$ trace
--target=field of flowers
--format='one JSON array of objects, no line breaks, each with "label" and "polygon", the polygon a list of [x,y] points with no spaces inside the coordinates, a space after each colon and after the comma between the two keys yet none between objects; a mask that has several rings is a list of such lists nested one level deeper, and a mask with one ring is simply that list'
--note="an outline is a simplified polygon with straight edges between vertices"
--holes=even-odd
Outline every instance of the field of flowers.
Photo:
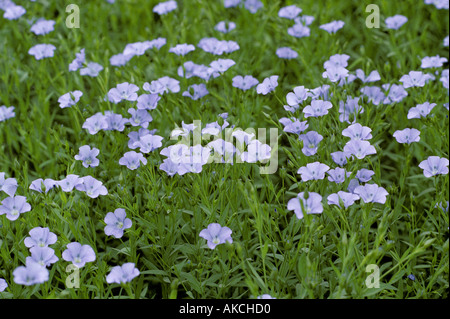
[{"label": "field of flowers", "polygon": [[384,0],[168,0],[0,0],[0,299],[104,299],[115,298],[158,299],[234,299],[447,298],[449,293],[449,35],[449,0],[388,1]]}]

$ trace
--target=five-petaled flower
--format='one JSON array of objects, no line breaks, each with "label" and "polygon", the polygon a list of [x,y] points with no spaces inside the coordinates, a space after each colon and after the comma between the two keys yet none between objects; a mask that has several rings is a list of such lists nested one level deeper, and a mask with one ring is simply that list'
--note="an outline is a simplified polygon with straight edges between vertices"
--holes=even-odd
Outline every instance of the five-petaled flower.
[{"label": "five-petaled flower", "polygon": [[207,240],[207,244],[210,249],[215,249],[216,245],[222,244],[226,242],[232,243],[233,241],[231,237],[232,230],[226,226],[222,227],[219,223],[210,223],[207,228],[202,230],[199,234],[199,236]]},{"label": "five-petaled flower", "polygon": [[91,197],[92,198],[96,198],[100,195],[107,195],[108,193],[107,189],[106,188],[101,181],[97,180],[91,176],[89,175],[82,178],[82,183],[77,184],[75,187],[77,190],[85,192],[87,196]]},{"label": "five-petaled flower", "polygon": [[13,271],[14,281],[17,284],[29,286],[32,285],[43,283],[49,280],[49,272],[47,268],[43,266],[38,263],[30,261],[24,266],[19,266]]},{"label": "five-petaled flower", "polygon": [[31,210],[31,206],[30,204],[26,202],[26,197],[17,195],[18,196],[11,196],[6,198],[1,202],[0,211],[0,215],[6,214],[6,218],[12,221],[19,219],[19,215],[30,211]]},{"label": "five-petaled flower", "polygon": [[5,279],[1,278],[0,279],[0,292],[6,291],[5,290],[8,286],[8,285]]},{"label": "five-petaled flower", "polygon": [[66,261],[71,262],[79,268],[83,267],[88,262],[92,262],[96,260],[96,255],[94,251],[91,246],[87,245],[82,245],[77,242],[72,242],[67,245],[67,249],[62,252],[62,258]]},{"label": "five-petaled flower", "polygon": [[131,84],[127,82],[123,82],[125,83],[118,84],[115,88],[110,89],[108,93],[108,97],[109,101],[117,104],[123,100],[130,101],[136,101],[138,98],[138,94],[136,93],[139,89],[139,87],[134,84]]},{"label": "five-petaled flower", "polygon": [[264,79],[263,82],[257,85],[256,90],[258,94],[266,95],[271,92],[275,90],[275,89],[278,85],[278,76],[276,75],[272,76],[271,76]]},{"label": "five-petaled flower", "polygon": [[77,90],[71,92],[69,92],[61,96],[58,100],[60,108],[65,108],[70,107],[76,104],[80,99],[83,94],[81,91]]},{"label": "five-petaled flower", "polygon": [[14,178],[6,178],[5,180],[5,174],[4,172],[0,172],[0,191],[2,191],[6,193],[6,194],[13,197],[18,187],[18,184],[16,179]]},{"label": "five-petaled flower", "polygon": [[319,162],[312,162],[314,163],[309,163],[305,165],[307,166],[300,167],[297,173],[301,175],[301,177],[302,181],[317,180],[324,179],[325,177],[325,173],[331,168],[327,165]]},{"label": "five-petaled flower", "polygon": [[408,21],[408,18],[402,15],[398,15],[398,14],[391,17],[386,18],[385,21],[386,27],[389,29],[397,30],[398,29],[404,24]]},{"label": "five-petaled flower", "polygon": [[54,50],[56,50],[55,46],[51,44],[38,44],[30,48],[28,52],[29,54],[34,56],[36,60],[40,60],[44,58],[49,58],[54,56]]},{"label": "five-petaled flower", "polygon": [[323,140],[323,136],[318,133],[314,131],[310,131],[306,133],[299,135],[299,140],[303,140],[303,146],[302,150],[303,154],[307,156],[311,156],[317,153],[319,143]]},{"label": "five-petaled flower", "polygon": [[136,151],[129,151],[124,154],[122,158],[120,158],[119,163],[121,165],[127,166],[128,169],[133,170],[134,170],[140,167],[140,165],[141,161],[143,165],[147,165],[147,160],[143,155],[143,154],[135,152]]},{"label": "five-petaled flower", "polygon": [[112,268],[110,272],[106,277],[106,281],[108,284],[115,283],[120,284],[129,282],[140,274],[139,270],[136,268],[134,263],[128,262],[130,263],[126,263],[121,266],[116,266]]},{"label": "five-petaled flower", "polygon": [[404,129],[395,131],[393,135],[395,139],[396,139],[398,143],[405,143],[410,144],[414,142],[419,142],[420,140],[420,131],[416,129],[412,128],[406,128]]},{"label": "five-petaled flower", "polygon": [[125,209],[121,208],[117,208],[114,212],[108,212],[104,220],[106,224],[104,230],[106,235],[115,237],[116,238],[120,238],[124,235],[124,230],[129,228],[133,225],[131,219],[126,218],[126,214]]},{"label": "five-petaled flower", "polygon": [[322,197],[320,194],[313,192],[309,192],[307,196],[305,192],[301,192],[295,197],[289,200],[287,204],[287,210],[293,210],[298,219],[302,219],[305,213],[308,214],[320,214],[323,212]]},{"label": "five-petaled flower", "polygon": [[354,193],[360,196],[360,197],[364,202],[365,203],[377,203],[384,204],[386,201],[386,196],[389,195],[387,191],[382,187],[375,184],[364,184],[366,185],[361,186],[363,185],[358,186],[354,189]]},{"label": "five-petaled flower", "polygon": [[449,173],[449,167],[448,169],[449,161],[447,158],[441,158],[438,156],[429,156],[428,158],[420,163],[419,166],[423,171],[424,176],[428,178],[433,176],[440,175],[440,174],[445,175]]},{"label": "five-petaled flower", "polygon": [[95,157],[99,155],[99,149],[95,148],[95,147],[91,149],[92,148],[88,145],[84,145],[84,146],[79,147],[79,154],[75,155],[75,160],[79,160],[82,161],[82,165],[87,168],[90,167],[95,167],[99,165],[99,160]]},{"label": "five-petaled flower", "polygon": [[32,229],[29,232],[30,237],[26,237],[24,240],[24,243],[26,247],[31,248],[36,246],[41,247],[46,247],[53,244],[57,242],[57,237],[54,233],[50,232],[48,227],[36,227]]},{"label": "five-petaled flower", "polygon": [[330,194],[327,198],[329,206],[330,205],[336,205],[341,208],[342,208],[340,203],[342,202],[344,204],[344,208],[346,209],[350,206],[354,204],[355,202],[356,201],[360,199],[359,195],[342,191],[340,191],[337,193]]}]

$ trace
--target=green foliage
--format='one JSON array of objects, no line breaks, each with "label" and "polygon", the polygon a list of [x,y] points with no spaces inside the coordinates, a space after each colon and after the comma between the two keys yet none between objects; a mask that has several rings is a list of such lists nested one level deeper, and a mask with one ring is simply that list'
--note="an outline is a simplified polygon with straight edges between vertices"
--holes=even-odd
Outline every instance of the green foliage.
[{"label": "green foliage", "polygon": [[[383,83],[395,83],[411,70],[419,70],[421,57],[438,55],[449,57],[441,42],[449,32],[448,11],[437,9],[420,1],[374,1],[381,8],[381,29],[365,28],[367,1],[264,1],[264,8],[253,15],[244,9],[224,9],[222,1],[208,0],[178,1],[178,9],[163,17],[153,13],[154,0],[118,0],[112,5],[100,0],[79,2],[81,29],[68,29],[65,25],[65,2],[40,0],[22,4],[27,10],[26,16],[16,21],[0,18],[0,105],[15,106],[16,117],[0,123],[0,171],[20,182],[17,194],[26,196],[33,209],[14,222],[0,215],[0,276],[10,284],[0,298],[253,298],[266,293],[279,298],[446,298],[449,290],[448,213],[434,206],[449,199],[449,175],[425,178],[418,164],[429,156],[449,157],[449,113],[442,105],[449,102],[448,92],[437,79],[424,87],[408,89],[408,97],[394,105],[367,105],[359,123],[371,127],[377,153],[362,160],[352,160],[345,168],[351,173],[363,167],[375,171],[373,181],[390,192],[386,204],[365,204],[361,201],[345,210],[326,204],[326,196],[348,187],[324,180],[303,183],[297,173],[298,168],[316,160],[335,168],[330,153],[343,149],[347,139],[340,133],[348,125],[338,121],[339,101],[358,94],[362,84],[356,81],[343,88],[331,83],[333,107],[326,117],[309,119],[310,130],[317,130],[324,138],[316,155],[307,158],[301,151],[302,141],[283,131],[278,119],[291,115],[283,109],[286,94],[300,84],[310,89],[330,82],[322,78],[323,64],[330,56],[337,53],[350,55],[349,70],[379,70]],[[257,164],[209,164],[198,174],[170,177],[158,167],[163,159],[158,150],[147,155],[148,164],[132,172],[118,163],[127,148],[129,126],[124,132],[104,131],[91,135],[81,127],[86,118],[98,112],[110,110],[129,118],[127,111],[135,103],[123,102],[116,105],[103,100],[109,89],[125,81],[139,86],[163,76],[177,77],[177,68],[188,60],[207,65],[218,57],[197,49],[183,59],[167,51],[179,42],[197,44],[203,36],[237,41],[241,49],[227,55],[237,63],[223,75],[207,83],[210,94],[196,102],[177,94],[164,95],[152,115],[150,127],[164,137],[163,147],[170,146],[169,132],[180,124],[200,120],[204,124],[215,121],[219,113],[228,112],[230,123],[242,128],[279,127],[278,170],[274,175],[260,175]],[[15,284],[12,273],[30,254],[23,241],[29,230],[38,226],[47,227],[59,237],[52,247],[59,258],[69,242],[76,241],[94,248],[97,259],[80,269],[80,288],[66,288],[67,262],[61,259],[50,267],[50,280],[44,284],[28,287]],[[108,190],[108,195],[93,199],[80,192],[65,193],[55,190],[43,195],[28,189],[30,182],[38,178],[63,179],[67,174],[90,175],[102,181]],[[291,21],[277,17],[279,7],[296,3],[305,14],[315,16],[310,37],[298,39],[286,34]],[[300,221],[285,207],[289,199],[306,190],[323,195],[324,211],[322,215],[307,215]],[[125,44],[165,37],[168,43],[159,51],[149,50],[144,56],[134,57],[125,67],[112,67],[108,58],[124,50]],[[231,86],[233,76],[250,74],[262,81],[266,76],[279,75],[279,85],[274,92],[264,97],[253,91],[243,92]],[[133,225],[120,240],[105,236],[103,217],[117,208],[124,208]],[[233,241],[210,250],[199,234],[211,222],[232,228]],[[87,60],[102,64],[105,68],[97,78],[83,77],[67,68],[81,48],[85,48]],[[127,285],[107,284],[105,278],[112,266],[134,262],[141,274]],[[100,150],[98,168],[86,168],[73,158],[85,143]],[[55,30],[46,36],[34,36],[26,19],[42,17],[56,20]],[[396,142],[391,134],[407,126],[421,130],[421,141],[408,146]],[[408,109],[426,101],[437,103],[432,118],[406,120]],[[26,52],[38,42],[56,45],[55,57],[37,61]],[[61,109],[58,105],[58,97],[75,89],[85,93],[76,107]],[[385,29],[384,18],[401,13],[409,18],[408,24],[397,31]],[[380,267],[380,288],[368,288],[365,283],[369,263]],[[336,35],[330,35],[317,26],[334,20],[343,20],[346,24]],[[298,59],[282,60],[275,55],[276,48],[288,45],[299,53]],[[237,28],[228,34],[217,33],[213,27],[221,20],[235,21]],[[180,79],[182,91],[199,79]],[[406,277],[415,274],[414,282]]]}]

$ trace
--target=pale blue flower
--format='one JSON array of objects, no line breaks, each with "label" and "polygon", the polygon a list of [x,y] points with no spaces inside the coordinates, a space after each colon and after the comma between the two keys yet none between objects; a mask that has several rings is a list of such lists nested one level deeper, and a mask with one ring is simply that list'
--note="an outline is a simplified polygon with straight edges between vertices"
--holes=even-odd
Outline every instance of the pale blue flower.
[{"label": "pale blue flower", "polygon": [[36,35],[44,35],[49,33],[54,30],[54,26],[56,22],[52,20],[39,19],[38,21],[33,24],[30,30],[31,31]]},{"label": "pale blue flower", "polygon": [[130,262],[131,263],[126,263],[121,266],[116,266],[112,268],[110,272],[106,277],[106,282],[109,284],[114,283],[121,284],[129,282],[136,277],[140,275],[140,274],[139,270],[135,267],[135,264]]},{"label": "pale blue flower", "polygon": [[79,147],[79,153],[74,156],[75,160],[79,160],[82,161],[82,165],[87,168],[90,167],[97,167],[99,164],[99,160],[95,157],[99,155],[99,149],[95,148],[95,147],[91,149],[92,148],[88,145],[84,145],[84,146]]},{"label": "pale blue flower", "polygon": [[307,105],[303,110],[304,115],[305,113],[305,118],[312,117],[320,117],[328,114],[328,110],[332,108],[332,106],[331,102],[327,101],[319,100],[313,100],[310,105]]},{"label": "pale blue flower", "polygon": [[171,78],[167,76],[165,76],[153,81],[151,81],[150,85],[148,82],[144,83],[143,88],[145,90],[153,94],[158,94],[162,95],[165,93],[170,93],[168,92],[177,93],[181,90],[180,89],[179,81],[175,79]]},{"label": "pale blue flower", "polygon": [[147,128],[149,124],[153,119],[146,109],[139,109],[137,110],[133,108],[129,108],[127,113],[131,114],[131,118],[129,119],[129,123],[133,126],[140,126],[144,128]]},{"label": "pale blue flower", "polygon": [[310,29],[308,26],[304,25],[301,23],[296,23],[291,27],[289,27],[287,31],[289,35],[290,35],[297,38],[309,37],[310,35]]},{"label": "pale blue flower", "polygon": [[353,139],[346,143],[344,147],[344,152],[355,156],[356,158],[361,159],[368,155],[376,154],[376,150],[374,146],[373,146],[367,141]]},{"label": "pale blue flower", "polygon": [[228,33],[236,28],[236,24],[233,22],[228,22],[228,23],[224,21],[220,21],[215,27],[214,29],[220,32],[224,33]]},{"label": "pale blue flower", "polygon": [[358,78],[364,83],[375,82],[381,80],[381,78],[379,73],[377,70],[371,71],[369,75],[367,77],[362,69],[357,69],[355,72],[357,78]]},{"label": "pale blue flower", "polygon": [[[49,178],[45,179],[45,180],[41,178],[34,180],[30,185],[29,189],[42,193],[44,191],[46,193],[52,189],[56,186],[57,186],[57,181],[54,180]],[[44,190],[43,191],[42,186],[44,186]]]},{"label": "pale blue flower", "polygon": [[15,106],[7,107],[3,105],[4,106],[0,106],[0,122],[2,122],[8,119],[15,117],[15,111],[14,113]]},{"label": "pale blue flower", "polygon": [[122,158],[120,158],[119,163],[121,165],[126,165],[128,169],[133,170],[134,170],[140,167],[140,165],[141,161],[143,165],[147,165],[147,159],[140,153],[138,153],[134,151],[129,151],[124,154]]},{"label": "pale blue flower", "polygon": [[429,74],[425,74],[421,71],[410,71],[409,73],[402,76],[399,81],[402,82],[404,88],[417,87],[424,87],[428,80],[429,80],[433,77]]},{"label": "pale blue flower", "polygon": [[397,15],[390,17],[389,17],[385,19],[386,27],[389,29],[397,30],[398,29],[408,21],[408,18],[402,15],[398,15],[397,13]]},{"label": "pale blue flower", "polygon": [[45,247],[38,246],[34,246],[30,248],[30,250],[31,256],[26,257],[26,264],[34,263],[38,263],[40,265],[45,267],[49,267],[52,264],[58,261],[60,259],[55,255],[55,251],[51,248],[44,246]]},{"label": "pale blue flower", "polygon": [[288,105],[292,107],[296,110],[299,106],[301,104],[311,96],[310,90],[305,88],[304,86],[298,86],[293,89],[293,92],[289,92],[286,96],[286,100]]},{"label": "pale blue flower", "polygon": [[423,169],[423,173],[425,177],[429,178],[430,177],[435,176],[440,174],[445,175],[449,173],[449,167],[448,169],[449,161],[449,160],[445,158],[441,158],[438,156],[429,156],[426,160],[422,161],[419,165],[419,167]]},{"label": "pale blue flower", "polygon": [[47,268],[35,262],[31,262],[26,264],[26,266],[19,266],[13,271],[14,281],[17,284],[29,286],[31,285],[40,284],[48,281],[49,277],[49,272]]},{"label": "pale blue flower", "polygon": [[140,109],[151,110],[156,108],[161,97],[157,94],[143,94],[138,97],[137,102],[137,108]]},{"label": "pale blue flower", "polygon": [[171,1],[162,2],[153,7],[153,12],[157,13],[160,15],[164,15],[176,9],[177,9],[177,2],[173,0],[169,0]]},{"label": "pale blue flower", "polygon": [[72,71],[70,72],[76,71],[82,67],[85,62],[85,48],[81,49],[79,53],[76,53],[76,57],[69,65],[69,71]]},{"label": "pale blue flower", "polygon": [[355,203],[355,201],[360,199],[359,195],[354,194],[341,191],[337,192],[339,193],[330,194],[327,198],[329,206],[330,205],[336,205],[341,208],[340,205],[340,200],[343,203],[345,208],[347,208]]},{"label": "pale blue flower", "polygon": [[232,66],[236,64],[235,61],[234,61],[230,59],[219,59],[210,63],[210,67],[212,68],[214,72],[216,72],[220,74],[225,72],[226,71]]},{"label": "pale blue flower", "polygon": [[400,143],[405,143],[410,144],[414,142],[419,142],[420,140],[420,131],[416,129],[412,128],[406,128],[402,130],[397,130],[393,135],[399,144]]},{"label": "pale blue flower", "polygon": [[244,91],[248,90],[257,85],[259,82],[257,79],[250,75],[245,75],[244,77],[240,75],[236,75],[232,80],[232,86],[240,89]]},{"label": "pale blue flower", "polygon": [[40,60],[44,58],[49,58],[54,56],[54,50],[56,50],[55,46],[51,44],[38,44],[29,49],[28,54],[32,55],[34,56],[36,60]]},{"label": "pale blue flower", "polygon": [[338,151],[330,154],[333,160],[337,165],[342,166],[346,165],[347,163],[347,159],[352,156],[351,155],[351,154],[345,152],[339,151]]},{"label": "pale blue flower", "polygon": [[103,186],[103,183],[88,175],[88,176],[83,177],[83,182],[79,184],[78,184],[74,187],[78,190],[86,193],[86,195],[92,198],[96,198],[100,195],[104,195],[103,196],[108,194],[108,192],[105,186]]},{"label": "pale blue flower", "polygon": [[26,12],[26,11],[23,7],[18,5],[13,4],[11,5],[6,7],[3,16],[6,19],[11,20],[15,20],[19,18],[25,14]]},{"label": "pale blue flower", "polygon": [[61,96],[58,100],[60,108],[65,108],[70,107],[76,104],[80,99],[83,94],[81,91],[77,90],[71,92],[69,92]]},{"label": "pale blue flower", "polygon": [[303,134],[299,135],[299,139],[303,141],[303,146],[302,150],[303,154],[307,156],[311,156],[317,153],[319,143],[323,140],[323,136],[318,133],[314,131],[310,131],[305,134]]},{"label": "pale blue flower", "polygon": [[226,226],[224,227],[217,223],[210,223],[207,228],[202,230],[199,235],[201,237],[207,240],[208,247],[211,249],[215,249],[216,245],[222,244],[226,242],[232,243],[233,241],[231,236],[232,230]]},{"label": "pale blue flower", "polygon": [[328,180],[335,183],[340,184],[344,182],[346,178],[347,176],[348,178],[351,174],[350,172],[346,172],[346,170],[342,168],[337,168],[326,171],[329,176],[328,175]]},{"label": "pale blue flower", "polygon": [[209,92],[206,87],[205,83],[202,83],[198,84],[193,84],[188,87],[187,90],[182,93],[182,96],[185,96],[190,98],[193,100],[197,100],[209,94]]},{"label": "pale blue flower", "polygon": [[103,66],[97,63],[93,62],[89,62],[86,67],[80,69],[80,75],[84,76],[97,77],[102,70],[103,70]]},{"label": "pale blue flower", "polygon": [[304,217],[304,213],[309,214],[320,214],[323,212],[322,197],[320,194],[312,192],[308,192],[308,197],[306,198],[306,192],[301,192],[295,197],[289,200],[287,204],[287,210],[293,210],[296,215],[298,219],[302,219]]},{"label": "pale blue flower", "polygon": [[374,171],[363,168],[359,170],[358,170],[355,177],[359,180],[359,182],[365,183],[371,180],[373,175],[376,173]]},{"label": "pale blue flower", "polygon": [[29,232],[30,237],[25,237],[24,242],[25,246],[29,248],[36,247],[46,247],[53,244],[57,242],[57,237],[54,233],[50,232],[48,227],[36,227],[32,229]]},{"label": "pale blue flower", "polygon": [[104,130],[108,129],[108,124],[106,116],[99,112],[86,119],[82,126],[83,129],[87,129],[90,134],[94,135],[100,131],[100,130]]},{"label": "pale blue flower", "polygon": [[0,292],[1,292],[5,291],[8,286],[8,285],[5,279],[1,278],[0,279]]},{"label": "pale blue flower", "polygon": [[246,0],[244,4],[244,7],[253,14],[254,14],[260,9],[263,7],[263,3],[259,0]]},{"label": "pale blue flower", "polygon": [[425,68],[423,69],[430,68],[437,68],[442,67],[444,63],[448,62],[448,59],[444,57],[441,57],[438,55],[434,56],[428,57],[430,56],[424,57],[421,61],[421,68]]},{"label": "pale blue flower", "polygon": [[0,172],[0,191],[2,191],[6,193],[6,194],[13,197],[18,187],[18,184],[16,179],[14,178],[6,178],[5,180],[5,174],[4,172]]},{"label": "pale blue flower", "polygon": [[95,253],[91,246],[87,245],[82,245],[76,241],[71,243],[67,244],[67,249],[62,252],[62,259],[66,261],[71,262],[76,266],[80,268],[84,267],[87,262],[91,262],[95,261],[96,257]]},{"label": "pale blue flower", "polygon": [[417,104],[416,106],[409,109],[407,116],[408,119],[419,118],[426,117],[437,104],[435,103],[426,102],[422,104]]},{"label": "pale blue flower", "polygon": [[279,17],[288,19],[293,20],[302,12],[302,9],[298,7],[295,5],[290,5],[288,6],[283,7],[278,11],[278,15]]},{"label": "pale blue flower", "polygon": [[264,79],[262,83],[258,84],[256,88],[257,93],[260,94],[266,95],[271,92],[275,90],[275,89],[278,85],[278,80],[279,76],[275,75],[273,76],[271,76]]},{"label": "pale blue flower", "polygon": [[345,21],[338,20],[319,26],[319,28],[326,31],[331,34],[333,34],[335,33],[343,27],[345,23],[343,22]]},{"label": "pale blue flower", "polygon": [[298,57],[298,53],[294,50],[289,47],[281,47],[276,50],[276,54],[279,58],[286,59],[294,59]]},{"label": "pale blue flower", "polygon": [[115,88],[110,89],[108,93],[108,99],[109,101],[117,104],[123,100],[130,101],[136,101],[138,98],[138,94],[136,93],[139,89],[139,87],[134,84],[131,84],[127,82],[123,82],[125,83],[118,84]]},{"label": "pale blue flower", "polygon": [[31,206],[30,204],[26,202],[26,197],[17,195],[18,196],[13,196],[5,198],[1,203],[0,210],[0,215],[6,214],[6,218],[12,221],[19,219],[19,215],[30,211],[31,210]]},{"label": "pale blue flower", "polygon": [[195,50],[195,46],[191,44],[186,44],[177,44],[176,46],[169,49],[169,52],[173,53],[180,56],[184,56],[190,52],[194,51]]},{"label": "pale blue flower", "polygon": [[106,225],[104,229],[106,236],[112,236],[116,238],[120,238],[124,235],[124,230],[131,228],[132,224],[132,219],[126,218],[126,214],[125,209],[121,208],[117,208],[114,212],[109,212],[105,217],[104,221]]},{"label": "pale blue flower", "polygon": [[379,186],[375,184],[366,184],[363,186],[357,186],[354,191],[355,194],[359,195],[362,200],[366,203],[377,203],[384,204],[386,201],[386,196],[389,195],[387,191],[382,187]]},{"label": "pale blue flower", "polygon": [[311,180],[320,180],[325,178],[325,173],[331,168],[327,165],[319,162],[312,162],[314,163],[309,163],[305,165],[307,166],[300,167],[297,173],[301,175],[301,178],[303,182],[305,182]]},{"label": "pale blue flower", "polygon": [[342,131],[342,135],[348,137],[352,140],[368,140],[372,138],[371,129],[358,123],[356,123],[349,126],[345,129]]},{"label": "pale blue flower", "polygon": [[291,121],[287,122],[283,130],[284,131],[288,133],[292,133],[300,135],[303,132],[309,127],[309,123],[308,125],[307,121],[301,121],[297,119],[294,120],[296,121]]}]

